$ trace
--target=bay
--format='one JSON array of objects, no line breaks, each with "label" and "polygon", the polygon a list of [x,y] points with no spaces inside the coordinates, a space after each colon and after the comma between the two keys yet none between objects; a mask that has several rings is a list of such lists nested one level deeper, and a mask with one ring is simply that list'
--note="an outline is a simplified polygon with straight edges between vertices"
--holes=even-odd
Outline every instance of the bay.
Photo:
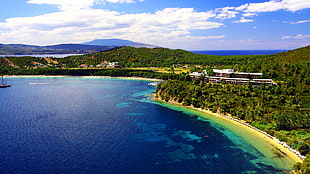
[{"label": "bay", "polygon": [[282,173],[292,169],[290,160],[280,164],[260,151],[243,136],[239,135],[233,128],[214,120],[200,117],[198,113],[189,111],[180,107],[169,106],[153,100],[150,96],[156,89],[148,85],[148,81],[116,79],[68,77],[9,77],[8,81],[13,87],[0,89],[0,154],[0,173],[137,173],[184,173],[188,174],[215,173]]}]

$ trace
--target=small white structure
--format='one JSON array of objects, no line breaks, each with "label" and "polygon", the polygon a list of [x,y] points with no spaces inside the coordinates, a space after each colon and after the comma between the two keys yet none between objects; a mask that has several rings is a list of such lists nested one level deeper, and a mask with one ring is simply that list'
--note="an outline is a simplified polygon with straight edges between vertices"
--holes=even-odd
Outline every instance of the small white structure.
[{"label": "small white structure", "polygon": [[195,72],[189,73],[189,76],[192,78],[198,78],[204,75],[208,75],[207,74],[206,70],[201,71],[203,72]]}]

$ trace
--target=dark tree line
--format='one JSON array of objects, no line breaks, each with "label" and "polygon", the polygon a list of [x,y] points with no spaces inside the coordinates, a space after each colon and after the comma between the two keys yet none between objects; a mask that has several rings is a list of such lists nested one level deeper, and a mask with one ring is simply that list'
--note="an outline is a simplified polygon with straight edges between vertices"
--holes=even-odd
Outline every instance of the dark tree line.
[{"label": "dark tree line", "polygon": [[208,109],[213,112],[217,112],[223,114],[230,114],[238,118],[246,121],[250,124],[266,132],[279,138],[280,140],[285,141],[295,148],[299,149],[302,154],[307,154],[310,150],[310,145],[308,139],[310,139],[310,114],[308,106],[303,103],[302,98],[305,94],[303,90],[286,85],[278,85],[254,87],[250,84],[246,85],[215,84],[205,83],[202,80],[198,79],[190,82],[177,80],[171,80],[159,85],[156,92],[157,97],[166,101],[175,101],[187,106],[191,105],[197,108]]}]

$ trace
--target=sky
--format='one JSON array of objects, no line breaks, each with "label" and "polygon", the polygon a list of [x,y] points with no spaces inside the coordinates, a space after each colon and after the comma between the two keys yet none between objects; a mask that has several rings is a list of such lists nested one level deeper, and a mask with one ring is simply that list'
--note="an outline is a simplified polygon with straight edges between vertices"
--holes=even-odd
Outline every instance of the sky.
[{"label": "sky", "polygon": [[310,45],[310,0],[1,0],[0,11],[0,44],[18,44],[49,45],[69,43],[82,43],[97,39],[122,39],[174,49],[197,50],[286,50],[298,48]]}]

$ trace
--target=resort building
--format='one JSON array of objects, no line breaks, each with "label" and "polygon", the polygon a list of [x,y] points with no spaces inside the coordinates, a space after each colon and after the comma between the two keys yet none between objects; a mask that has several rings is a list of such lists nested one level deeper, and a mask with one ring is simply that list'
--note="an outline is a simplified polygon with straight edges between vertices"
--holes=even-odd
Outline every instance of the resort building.
[{"label": "resort building", "polygon": [[222,69],[224,70],[213,69],[213,71],[216,77],[220,77],[237,78],[241,78],[256,79],[261,78],[263,74],[261,73],[255,73],[239,72],[234,72],[234,69]]},{"label": "resort building", "polygon": [[231,77],[231,74],[234,73],[234,69],[222,69],[224,70],[213,69],[214,75],[217,77]]},{"label": "resort building", "polygon": [[271,80],[273,79],[261,79],[261,78],[263,74],[261,73],[250,73],[242,72],[240,73],[234,72],[234,69],[226,69],[222,70],[214,69],[213,70],[215,76],[207,76],[207,74],[206,70],[205,70],[198,72],[193,72],[188,75],[192,78],[195,79],[199,78],[203,76],[205,82],[216,83],[221,83],[234,84],[243,85],[251,83],[254,85],[259,86],[263,84],[270,85],[274,85],[275,83]]}]

